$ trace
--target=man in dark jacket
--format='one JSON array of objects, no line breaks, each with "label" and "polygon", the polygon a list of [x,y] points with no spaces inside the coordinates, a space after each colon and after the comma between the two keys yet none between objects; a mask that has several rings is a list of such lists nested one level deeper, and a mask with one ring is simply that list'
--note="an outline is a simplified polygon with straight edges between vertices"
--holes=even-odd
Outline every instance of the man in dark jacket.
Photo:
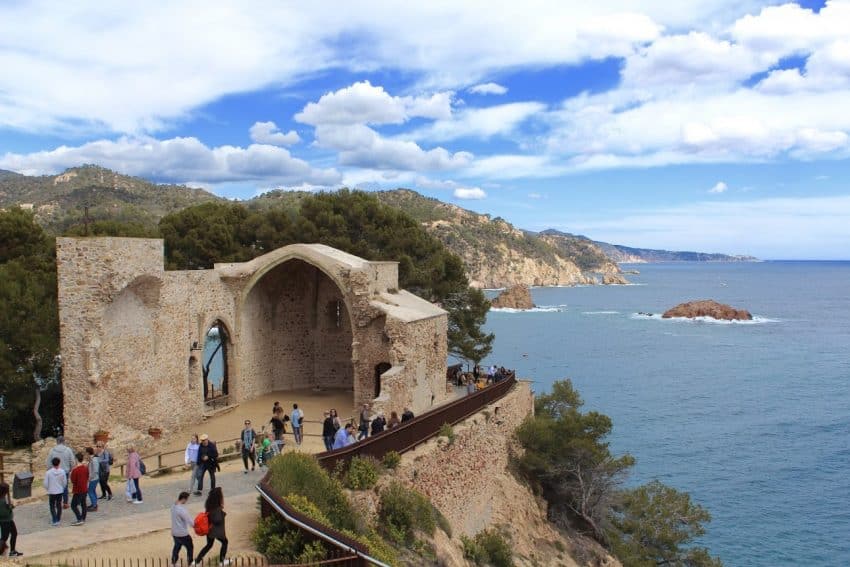
[{"label": "man in dark jacket", "polygon": [[371,425],[371,433],[373,436],[385,430],[386,424],[387,422],[383,414],[383,412],[379,412],[377,416],[372,420]]},{"label": "man in dark jacket", "polygon": [[211,489],[214,489],[216,485],[215,474],[217,468],[219,455],[215,443],[209,440],[209,436],[203,433],[200,437],[201,442],[198,453],[198,465],[199,469],[198,476],[198,483],[196,495],[200,495],[203,490],[203,479],[205,473],[209,473]]},{"label": "man in dark jacket", "polygon": [[333,419],[328,411],[324,411],[324,415],[322,435],[326,450],[329,451],[333,449],[334,437],[336,431]]},{"label": "man in dark jacket", "polygon": [[411,420],[415,417],[413,412],[407,407],[405,407],[401,417],[401,422],[404,423]]}]

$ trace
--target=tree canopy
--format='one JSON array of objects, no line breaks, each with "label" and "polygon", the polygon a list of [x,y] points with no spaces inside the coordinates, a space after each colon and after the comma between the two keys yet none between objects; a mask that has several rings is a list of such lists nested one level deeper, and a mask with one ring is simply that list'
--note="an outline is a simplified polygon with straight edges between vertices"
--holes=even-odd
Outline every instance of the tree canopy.
[{"label": "tree canopy", "polygon": [[[0,430],[7,432],[0,440],[7,444],[29,441],[40,436],[43,412],[45,427],[52,431],[61,426],[62,415],[58,360],[58,319],[56,289],[55,251],[52,242],[36,222],[31,213],[16,208],[0,213]],[[44,404],[46,411],[39,411]]]},{"label": "tree canopy", "polygon": [[706,510],[690,501],[690,497],[657,481],[632,489],[623,489],[623,483],[635,459],[629,455],[614,456],[611,452],[607,438],[612,428],[611,418],[597,412],[581,412],[583,401],[569,379],[553,383],[551,393],[539,396],[535,404],[535,415],[526,419],[516,433],[526,452],[519,460],[519,467],[536,486],[549,503],[550,519],[559,525],[586,531],[615,554],[626,567],[665,565],[688,567],[720,567],[720,561],[710,556],[705,548],[690,545],[693,539],[704,534],[704,524],[711,520]]}]

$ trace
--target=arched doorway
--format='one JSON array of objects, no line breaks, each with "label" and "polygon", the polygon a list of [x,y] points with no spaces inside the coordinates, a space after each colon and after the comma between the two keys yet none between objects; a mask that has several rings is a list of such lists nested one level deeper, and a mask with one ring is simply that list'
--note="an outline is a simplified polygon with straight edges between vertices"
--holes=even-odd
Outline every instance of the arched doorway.
[{"label": "arched doorway", "polygon": [[203,389],[205,402],[225,397],[229,394],[228,365],[228,348],[229,336],[226,328],[221,321],[215,321],[206,334],[202,354],[202,364],[201,368],[203,380]]},{"label": "arched doorway", "polygon": [[374,398],[378,398],[381,393],[381,377],[385,372],[391,368],[391,364],[383,362],[375,366],[374,385]]},{"label": "arched doorway", "polygon": [[240,370],[238,393],[240,399],[253,398],[270,392],[300,389],[337,389],[354,390],[354,372],[352,360],[352,327],[344,293],[332,278],[315,265],[300,259],[290,259],[270,269],[261,276],[246,294],[240,315]]}]

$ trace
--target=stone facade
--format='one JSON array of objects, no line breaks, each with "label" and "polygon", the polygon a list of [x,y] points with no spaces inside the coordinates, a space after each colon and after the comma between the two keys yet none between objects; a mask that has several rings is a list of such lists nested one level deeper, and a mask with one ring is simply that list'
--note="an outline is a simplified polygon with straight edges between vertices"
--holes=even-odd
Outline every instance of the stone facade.
[{"label": "stone facade", "polygon": [[445,400],[447,316],[443,310],[399,288],[396,262],[370,262],[323,245],[290,245],[244,263],[215,265],[212,270],[164,271],[163,240],[127,238],[57,238],[58,290],[66,437],[83,441],[98,429],[108,429],[116,438],[133,437],[153,426],[166,430],[201,421],[205,411],[201,353],[208,330],[215,324],[224,329],[229,403],[237,403],[270,391],[303,388],[351,388],[354,404],[371,403],[375,409],[410,407],[417,413]]}]

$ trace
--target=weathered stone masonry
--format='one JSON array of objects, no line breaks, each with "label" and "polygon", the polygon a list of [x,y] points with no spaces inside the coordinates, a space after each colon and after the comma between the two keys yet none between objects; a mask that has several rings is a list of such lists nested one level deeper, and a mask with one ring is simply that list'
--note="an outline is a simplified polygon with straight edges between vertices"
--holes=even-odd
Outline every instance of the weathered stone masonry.
[{"label": "weathered stone masonry", "polygon": [[233,404],[269,391],[316,387],[352,388],[355,405],[369,401],[375,409],[398,409],[407,405],[418,413],[446,399],[445,384],[447,318],[444,310],[398,288],[397,262],[370,262],[323,245],[290,245],[244,263],[215,265],[212,270],[164,271],[163,240],[127,238],[57,238],[58,292],[66,436],[82,440],[101,427],[119,438],[145,432],[149,427],[172,428],[200,421],[204,411],[200,348],[210,327],[218,321],[227,331],[229,396]]}]

